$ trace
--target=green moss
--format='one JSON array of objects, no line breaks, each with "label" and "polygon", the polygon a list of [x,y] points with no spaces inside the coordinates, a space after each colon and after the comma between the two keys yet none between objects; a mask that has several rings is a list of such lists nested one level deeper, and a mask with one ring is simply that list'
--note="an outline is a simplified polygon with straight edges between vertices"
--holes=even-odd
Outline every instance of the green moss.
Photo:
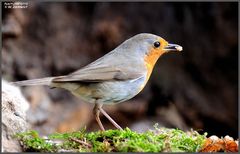
[{"label": "green moss", "polygon": [[53,152],[57,151],[57,147],[53,144],[48,143],[45,139],[41,138],[37,132],[33,130],[30,131],[16,134],[15,137],[19,139],[23,146],[23,148],[25,151],[32,152]]},{"label": "green moss", "polygon": [[201,147],[206,137],[206,134],[202,135],[199,134],[195,131],[187,132],[187,133],[178,129],[158,128],[156,125],[154,130],[150,130],[144,133],[138,133],[127,128],[121,131],[119,130],[108,130],[103,132],[101,131],[86,133],[84,129],[76,132],[64,133],[55,133],[48,136],[48,140],[41,138],[36,131],[31,131],[17,134],[16,136],[22,144],[25,151],[55,152],[61,151],[86,152],[197,152]]}]

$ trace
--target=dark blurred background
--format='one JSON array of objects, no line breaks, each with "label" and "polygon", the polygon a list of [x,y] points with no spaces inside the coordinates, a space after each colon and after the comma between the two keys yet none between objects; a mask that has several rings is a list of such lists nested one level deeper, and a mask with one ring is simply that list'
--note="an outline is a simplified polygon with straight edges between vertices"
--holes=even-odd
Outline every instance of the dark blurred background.
[{"label": "dark blurred background", "polygon": [[[193,129],[213,135],[223,136],[229,135],[235,138],[238,136],[238,2],[207,2],[199,3],[191,2],[187,3],[173,2],[165,3],[161,2],[121,3],[82,3],[28,2],[28,7],[24,9],[7,9],[2,6],[3,13],[2,34],[3,41],[2,56],[2,72],[3,78],[9,81],[13,81],[60,75],[64,75],[82,67],[95,60],[113,49],[125,40],[138,33],[152,33],[160,36],[171,42],[183,46],[184,51],[180,53],[168,53],[160,58],[146,87],[138,96],[126,102],[113,106],[104,106],[104,108],[121,126],[130,128],[141,132],[153,127],[156,122],[161,126],[179,128],[185,130]],[[22,89],[31,106],[28,112],[28,120],[33,129],[39,130],[41,134],[47,134],[58,131],[59,132],[74,131],[86,126],[88,131],[94,131],[99,129],[92,114],[92,104],[84,103],[68,92],[60,89],[51,89],[47,87],[27,87]],[[102,121],[107,129],[114,128],[102,115]]]}]

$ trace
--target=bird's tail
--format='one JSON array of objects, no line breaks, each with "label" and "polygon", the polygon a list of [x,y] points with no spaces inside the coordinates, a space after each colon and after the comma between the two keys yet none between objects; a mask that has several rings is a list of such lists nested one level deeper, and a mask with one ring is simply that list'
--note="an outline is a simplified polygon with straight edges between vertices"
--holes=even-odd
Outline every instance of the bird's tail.
[{"label": "bird's tail", "polygon": [[56,78],[54,77],[48,77],[44,78],[36,79],[28,80],[13,82],[10,83],[16,86],[28,86],[43,85],[50,85],[53,78]]}]

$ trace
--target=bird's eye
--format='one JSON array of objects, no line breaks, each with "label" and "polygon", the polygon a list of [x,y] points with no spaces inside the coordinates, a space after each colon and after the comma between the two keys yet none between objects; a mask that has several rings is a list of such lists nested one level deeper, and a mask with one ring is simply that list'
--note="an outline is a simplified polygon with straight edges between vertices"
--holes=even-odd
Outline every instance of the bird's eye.
[{"label": "bird's eye", "polygon": [[155,43],[154,41],[154,47],[158,48],[160,46],[160,42],[156,41]]}]

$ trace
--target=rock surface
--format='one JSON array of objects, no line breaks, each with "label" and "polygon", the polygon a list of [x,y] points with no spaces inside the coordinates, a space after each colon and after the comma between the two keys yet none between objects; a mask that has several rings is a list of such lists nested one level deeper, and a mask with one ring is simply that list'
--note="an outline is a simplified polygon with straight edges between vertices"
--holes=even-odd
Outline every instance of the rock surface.
[{"label": "rock surface", "polygon": [[26,111],[28,110],[29,106],[28,102],[25,99],[21,93],[19,89],[11,85],[5,81],[2,81],[2,152],[21,152],[22,150],[20,145],[19,142],[14,139],[13,135],[19,132],[23,132],[28,130],[29,126],[27,121],[26,120]]}]

